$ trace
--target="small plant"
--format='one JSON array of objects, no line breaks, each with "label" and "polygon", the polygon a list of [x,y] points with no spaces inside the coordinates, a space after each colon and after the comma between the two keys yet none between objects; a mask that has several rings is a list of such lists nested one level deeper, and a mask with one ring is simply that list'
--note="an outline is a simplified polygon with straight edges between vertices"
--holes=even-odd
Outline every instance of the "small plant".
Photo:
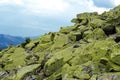
[{"label": "small plant", "polygon": [[21,43],[21,45],[24,49],[25,47],[25,45],[29,43],[31,40],[29,37],[26,37],[25,42]]},{"label": "small plant", "polygon": [[29,43],[31,40],[28,36],[25,40],[26,43]]},{"label": "small plant", "polygon": [[0,50],[1,51],[2,51],[1,47]]}]

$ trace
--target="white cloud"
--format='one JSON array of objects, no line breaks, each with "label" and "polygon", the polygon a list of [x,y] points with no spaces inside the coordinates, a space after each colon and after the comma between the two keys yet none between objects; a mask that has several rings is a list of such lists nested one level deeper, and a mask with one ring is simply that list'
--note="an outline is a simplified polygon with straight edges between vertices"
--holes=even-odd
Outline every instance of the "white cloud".
[{"label": "white cloud", "polygon": [[100,14],[104,12],[104,11],[108,11],[109,9],[108,8],[96,7],[93,2],[93,0],[89,0],[88,8],[92,11],[94,11],[100,13]]},{"label": "white cloud", "polygon": [[[96,11],[100,13],[101,13],[106,10],[108,9],[104,8],[101,8],[97,7],[93,4],[93,0],[0,0],[0,3],[3,4],[12,4],[21,5],[23,8],[24,6],[24,8],[23,12],[28,13],[35,13],[43,15],[56,15],[54,14],[58,15],[62,13],[67,13],[71,14],[69,13],[74,13],[78,12],[78,11],[82,12],[83,10],[83,12],[87,11],[85,12],[90,11]],[[118,0],[114,0],[114,2],[117,6],[118,2],[119,4]],[[76,12],[74,12],[75,10]]]},{"label": "white cloud", "polygon": [[51,14],[62,13],[63,12],[68,8],[69,4],[64,0],[25,0],[23,1],[25,5],[24,6],[28,12],[31,11],[29,12],[44,14],[42,15],[46,14],[44,15],[49,14],[47,15]]},{"label": "white cloud", "polygon": [[[104,13],[102,12],[109,10],[106,8],[96,7],[93,2],[93,0],[83,0],[85,1],[81,0],[68,0],[71,1],[70,8],[71,10],[74,6],[74,9],[75,9],[76,9],[78,13],[79,10],[79,14],[81,12],[93,12]],[[73,4],[79,4],[77,6]],[[74,11],[76,10],[74,10],[72,10]]]},{"label": "white cloud", "polygon": [[39,10],[52,10],[56,11],[54,10],[58,11],[57,10],[61,11],[65,8],[69,6],[68,5],[67,2],[66,2],[62,0],[38,0],[32,1],[34,0],[29,0],[27,4],[26,2],[26,6],[29,8],[31,8]]},{"label": "white cloud", "polygon": [[0,5],[3,4],[1,5],[7,4],[18,5],[23,7],[24,8],[23,12],[28,13],[35,13],[43,15],[51,15],[52,13],[52,15],[64,12],[68,7],[70,5],[64,0],[0,0]]},{"label": "white cloud", "polygon": [[113,0],[113,1],[116,6],[119,5],[120,5],[120,0]]},{"label": "white cloud", "polygon": [[22,0],[0,0],[0,4],[14,4],[19,5],[23,5],[23,4]]}]

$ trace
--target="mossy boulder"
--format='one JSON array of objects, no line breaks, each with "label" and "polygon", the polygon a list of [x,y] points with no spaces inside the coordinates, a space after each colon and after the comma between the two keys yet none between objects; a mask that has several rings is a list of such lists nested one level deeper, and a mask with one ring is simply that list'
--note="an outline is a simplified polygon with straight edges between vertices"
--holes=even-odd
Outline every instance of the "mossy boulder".
[{"label": "mossy boulder", "polygon": [[69,41],[68,36],[60,33],[57,33],[54,38],[53,45],[51,46],[51,50],[63,48],[62,47],[70,42],[67,41]]},{"label": "mossy boulder", "polygon": [[28,75],[26,74],[33,71],[41,65],[39,64],[35,64],[33,65],[27,66],[20,69],[14,77],[13,75],[13,79],[20,80],[25,76]]},{"label": "mossy boulder", "polygon": [[116,73],[106,73],[96,76],[97,77],[93,79],[92,77],[91,80],[97,80],[95,79],[102,80],[119,80],[120,76],[120,73],[118,72]]},{"label": "mossy boulder", "polygon": [[[68,61],[72,58],[72,53],[73,49],[71,47],[66,49],[65,49],[54,54],[52,58],[46,62],[45,67],[44,65],[45,74],[48,75],[49,75],[56,71],[61,67]],[[65,54],[68,53],[70,54]]]},{"label": "mossy boulder", "polygon": [[[21,66],[25,66],[25,64],[26,64],[24,60],[26,56],[27,56],[29,55],[25,53],[27,52],[23,51],[25,50],[21,48],[16,48],[14,52],[15,53],[7,53],[2,56],[1,60],[4,66],[3,68],[6,70],[12,70],[17,68]],[[19,53],[20,53],[20,54],[19,55]]]}]

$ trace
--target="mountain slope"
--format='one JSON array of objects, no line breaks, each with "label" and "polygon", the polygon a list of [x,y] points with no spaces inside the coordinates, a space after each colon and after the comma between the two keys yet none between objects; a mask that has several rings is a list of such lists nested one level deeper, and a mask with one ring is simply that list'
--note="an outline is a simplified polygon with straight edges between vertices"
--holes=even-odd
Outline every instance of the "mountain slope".
[{"label": "mountain slope", "polygon": [[23,42],[24,42],[25,39],[21,37],[12,36],[8,35],[0,34],[0,49],[2,49],[6,48],[10,45],[17,45]]},{"label": "mountain slope", "polygon": [[96,12],[91,13],[87,13],[77,14],[76,18],[72,19],[72,22],[75,23],[73,26],[65,27],[61,27],[60,31],[58,32],[51,32],[42,36],[38,39],[32,40],[27,39],[26,42],[25,42],[20,45],[16,47],[12,47],[12,46],[7,49],[1,51],[0,54],[0,79],[5,80],[119,80],[120,76],[120,14],[120,6],[117,6],[117,7],[111,10],[100,15]]}]

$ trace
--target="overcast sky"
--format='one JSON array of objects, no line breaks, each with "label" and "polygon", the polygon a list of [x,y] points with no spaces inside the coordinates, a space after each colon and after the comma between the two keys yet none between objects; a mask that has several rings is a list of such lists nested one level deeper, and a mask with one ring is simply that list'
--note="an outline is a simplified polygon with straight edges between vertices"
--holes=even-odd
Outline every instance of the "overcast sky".
[{"label": "overcast sky", "polygon": [[7,34],[17,36],[37,36],[45,33],[54,31],[58,31],[61,26],[68,26],[73,24],[69,21],[77,15],[75,14],[86,12],[91,12],[96,11],[100,13],[104,12],[105,10],[109,10],[109,9],[114,7],[120,4],[120,0],[0,0],[0,34]]}]

